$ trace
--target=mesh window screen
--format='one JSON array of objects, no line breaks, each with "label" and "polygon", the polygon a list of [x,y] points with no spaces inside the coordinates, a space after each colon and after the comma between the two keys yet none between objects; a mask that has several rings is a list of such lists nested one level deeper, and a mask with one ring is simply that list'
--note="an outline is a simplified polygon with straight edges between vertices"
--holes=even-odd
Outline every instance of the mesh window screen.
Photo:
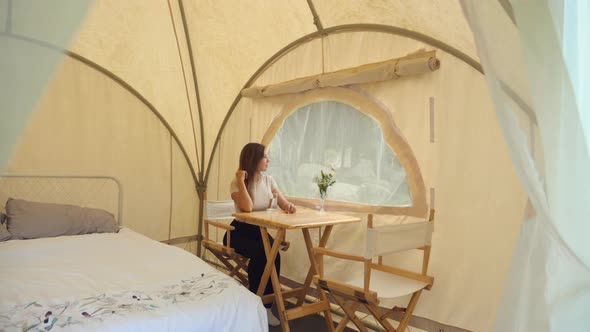
[{"label": "mesh window screen", "polygon": [[330,164],[335,168],[337,183],[328,190],[328,199],[333,200],[381,206],[411,206],[412,203],[405,170],[384,140],[383,133],[377,122],[349,105],[334,101],[321,101],[304,106],[292,113],[277,132],[269,146],[268,153],[270,161],[268,172],[274,177],[282,191],[289,196],[307,198],[319,198],[318,186],[313,182],[313,177],[320,174],[320,170],[330,171]]}]

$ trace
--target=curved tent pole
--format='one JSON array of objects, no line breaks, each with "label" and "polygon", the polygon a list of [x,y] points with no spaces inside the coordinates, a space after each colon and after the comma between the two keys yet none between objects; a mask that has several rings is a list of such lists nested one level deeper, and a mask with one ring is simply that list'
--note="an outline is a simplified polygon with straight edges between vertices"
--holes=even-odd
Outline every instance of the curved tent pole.
[{"label": "curved tent pole", "polygon": [[11,33],[6,33],[0,32],[0,36],[12,38],[28,42],[60,52],[88,66],[110,78],[117,83],[123,88],[140,100],[160,121],[168,131],[170,135],[178,145],[187,163],[196,186],[197,186],[199,182],[192,164],[184,147],[173,129],[160,113],[149,101],[127,82],[113,73],[96,63],[83,56],[71,51],[65,50],[43,41]]},{"label": "curved tent pole", "polygon": [[[188,25],[186,19],[184,8],[182,0],[178,0],[179,7],[181,15],[181,19],[187,43],[187,47],[191,66],[191,70],[196,96],[201,138],[201,152],[202,156],[198,182],[196,188],[199,199],[199,214],[197,222],[198,231],[197,232],[197,256],[201,258],[201,244],[203,211],[204,207],[204,201],[206,198],[206,187],[207,183],[203,178],[205,163],[204,165],[205,147],[204,128],[200,94],[199,93],[198,83],[194,58],[192,50],[191,42]],[[195,136],[194,130],[192,135]],[[172,19],[172,14],[170,11],[171,17]],[[191,113],[191,120],[192,118],[192,111]]]},{"label": "curved tent pole", "polygon": [[156,108],[142,95],[130,85],[118,76],[107,70],[103,67],[80,55],[67,50],[66,54],[75,59],[104,74],[116,82],[137,98],[152,111],[152,113],[156,116],[169,132],[179,147],[188,165],[195,184],[197,184],[198,179],[192,163],[189,158],[186,149],[180,141],[177,135],[170,125]]},{"label": "curved tent pole", "polygon": [[[178,35],[170,1],[170,0],[167,1],[168,4],[169,12],[178,52],[178,56],[180,61],[181,68],[183,75],[183,79],[185,88],[185,92],[187,100],[187,103],[191,120],[192,133],[195,150],[195,154],[197,163],[197,168],[199,173],[199,177],[201,177],[202,170],[199,153],[198,152],[198,146],[196,134],[193,114],[191,102],[189,94],[187,81],[185,73],[185,69],[179,42]],[[200,104],[197,104],[198,108],[200,108]],[[197,92],[197,99],[198,97],[198,90]]]},{"label": "curved tent pole", "polygon": [[312,1],[313,0],[307,0],[308,5],[312,14],[314,20],[314,24],[316,25],[318,31],[320,31],[324,30],[324,29],[318,14]]},{"label": "curved tent pole", "polygon": [[[187,47],[189,55],[191,66],[191,71],[193,79],[194,84],[197,103],[197,107],[199,116],[199,122],[201,134],[201,152],[204,157],[205,152],[204,147],[205,149],[204,136],[203,119],[201,103],[201,100],[199,92],[198,83],[194,59],[191,43],[188,26],[186,20],[184,8],[182,0],[178,0],[178,2],[181,14],[181,18],[184,31],[187,42]],[[203,180],[204,162],[204,158],[201,158],[201,165],[199,175],[199,180],[202,182]],[[201,185],[205,185],[206,183],[201,183]],[[192,112],[191,117],[192,119]]]},{"label": "curved tent pole", "polygon": [[[443,42],[423,34],[410,30],[392,26],[376,24],[351,24],[349,25],[340,25],[324,29],[311,33],[296,40],[284,47],[267,60],[249,79],[240,91],[251,86],[257,78],[269,68],[273,64],[296,47],[317,38],[331,34],[355,31],[359,31],[380,32],[403,36],[426,43],[432,46],[442,50],[458,58],[479,72],[483,74],[483,69],[479,63],[468,55],[449,45]],[[223,121],[213,146],[205,175],[204,181],[205,185],[208,181],[213,158],[225,127],[237,105],[243,96],[239,92],[230,107]]]}]

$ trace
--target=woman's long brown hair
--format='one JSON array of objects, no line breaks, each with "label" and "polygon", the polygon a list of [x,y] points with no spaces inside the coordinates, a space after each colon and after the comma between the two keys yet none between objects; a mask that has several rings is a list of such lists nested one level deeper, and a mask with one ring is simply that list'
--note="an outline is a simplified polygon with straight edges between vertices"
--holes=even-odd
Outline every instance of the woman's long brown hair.
[{"label": "woman's long brown hair", "polygon": [[247,143],[243,148],[240,154],[240,161],[239,166],[240,170],[244,170],[248,173],[245,182],[246,187],[249,191],[249,188],[250,181],[254,176],[256,172],[258,164],[264,156],[265,146],[261,144],[257,143]]}]

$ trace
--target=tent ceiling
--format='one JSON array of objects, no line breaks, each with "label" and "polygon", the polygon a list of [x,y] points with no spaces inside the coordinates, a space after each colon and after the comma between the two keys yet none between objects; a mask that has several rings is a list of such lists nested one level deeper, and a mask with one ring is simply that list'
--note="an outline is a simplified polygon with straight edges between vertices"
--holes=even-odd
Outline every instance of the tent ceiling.
[{"label": "tent ceiling", "polygon": [[448,44],[467,54],[471,57],[477,59],[477,54],[471,31],[464,16],[458,0],[420,1],[398,1],[376,0],[367,1],[359,0],[344,1],[332,0],[320,0],[313,2],[324,28],[340,25],[364,23],[369,24],[379,24],[402,28],[421,33]]}]

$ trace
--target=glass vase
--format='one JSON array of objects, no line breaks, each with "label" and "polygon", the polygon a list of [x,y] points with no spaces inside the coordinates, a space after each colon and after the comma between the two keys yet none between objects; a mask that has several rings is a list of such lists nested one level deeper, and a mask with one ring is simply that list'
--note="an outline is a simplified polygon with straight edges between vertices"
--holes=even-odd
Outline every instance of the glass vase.
[{"label": "glass vase", "polygon": [[327,191],[325,192],[320,192],[320,213],[325,213],[324,206],[327,193]]}]

